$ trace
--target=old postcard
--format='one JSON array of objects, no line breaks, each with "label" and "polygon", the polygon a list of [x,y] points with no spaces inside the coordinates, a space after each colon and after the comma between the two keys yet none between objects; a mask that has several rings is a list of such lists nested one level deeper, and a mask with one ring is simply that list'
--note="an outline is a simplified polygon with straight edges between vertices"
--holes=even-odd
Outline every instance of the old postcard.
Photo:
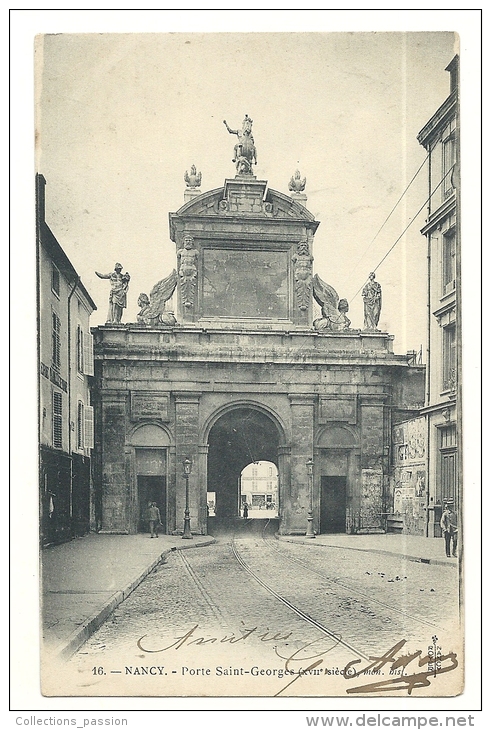
[{"label": "old postcard", "polygon": [[160,33],[69,33],[37,35],[35,43],[40,549],[41,572],[41,684],[44,697],[235,697],[442,698],[459,696],[464,690],[464,559],[462,451],[462,360],[460,82],[459,33],[446,32]]}]

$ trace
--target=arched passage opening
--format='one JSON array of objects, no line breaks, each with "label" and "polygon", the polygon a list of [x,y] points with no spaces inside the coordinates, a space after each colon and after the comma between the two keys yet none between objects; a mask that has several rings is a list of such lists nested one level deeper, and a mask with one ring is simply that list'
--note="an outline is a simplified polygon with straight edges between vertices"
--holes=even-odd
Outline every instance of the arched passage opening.
[{"label": "arched passage opening", "polygon": [[[239,407],[223,414],[211,428],[209,435],[207,487],[209,495],[213,494],[215,516],[213,518],[215,524],[222,526],[232,525],[241,513],[241,475],[246,466],[268,461],[278,474],[278,449],[280,441],[278,427],[268,415],[251,407]],[[268,516],[276,516],[276,512]]]},{"label": "arched passage opening", "polygon": [[240,504],[242,516],[256,519],[269,519],[277,515],[278,501],[278,470],[275,464],[269,461],[260,461],[251,463],[242,470],[240,478]]}]

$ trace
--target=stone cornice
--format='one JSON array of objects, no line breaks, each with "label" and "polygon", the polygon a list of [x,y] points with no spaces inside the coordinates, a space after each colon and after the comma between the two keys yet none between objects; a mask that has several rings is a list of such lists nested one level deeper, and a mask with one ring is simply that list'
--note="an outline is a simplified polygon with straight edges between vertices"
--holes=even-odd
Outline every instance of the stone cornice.
[{"label": "stone cornice", "polygon": [[457,92],[454,90],[438,109],[417,135],[417,139],[420,144],[426,147],[430,143],[435,135],[448,121],[456,112],[457,100]]}]

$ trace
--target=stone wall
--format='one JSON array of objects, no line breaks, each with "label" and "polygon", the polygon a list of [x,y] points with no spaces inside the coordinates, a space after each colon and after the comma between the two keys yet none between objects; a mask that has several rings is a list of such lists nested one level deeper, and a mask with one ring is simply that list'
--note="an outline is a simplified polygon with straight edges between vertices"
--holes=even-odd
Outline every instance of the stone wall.
[{"label": "stone wall", "polygon": [[422,416],[394,426],[392,431],[393,451],[393,472],[390,484],[391,508],[394,517],[403,521],[403,532],[416,535],[426,535],[427,508],[428,500],[426,465],[426,419]]}]

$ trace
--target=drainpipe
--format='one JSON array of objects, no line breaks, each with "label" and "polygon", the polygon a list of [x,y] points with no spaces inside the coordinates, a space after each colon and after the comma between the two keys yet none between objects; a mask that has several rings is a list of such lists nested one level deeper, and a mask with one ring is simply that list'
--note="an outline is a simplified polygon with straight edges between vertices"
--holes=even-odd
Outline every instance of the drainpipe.
[{"label": "drainpipe", "polygon": [[68,297],[67,303],[68,325],[68,338],[67,342],[68,348],[68,414],[69,436],[68,449],[70,460],[70,517],[71,527],[73,527],[72,523],[73,511],[73,470],[72,447],[72,433],[71,410],[71,389],[72,385],[71,380],[71,299],[80,281],[80,276],[77,275],[71,291]]},{"label": "drainpipe", "polygon": [[[431,232],[428,232],[427,237],[427,335],[426,358],[426,384],[425,405],[430,406],[430,396],[431,390],[430,386],[431,366],[431,347],[430,340],[431,316]],[[431,434],[430,415],[427,411],[426,417],[427,433],[426,458],[426,515],[425,536],[430,538],[429,531],[430,507],[430,440]],[[431,164],[432,160],[431,141],[429,146],[428,163],[428,220],[430,219],[431,213],[431,189],[432,185],[431,176]]]}]

